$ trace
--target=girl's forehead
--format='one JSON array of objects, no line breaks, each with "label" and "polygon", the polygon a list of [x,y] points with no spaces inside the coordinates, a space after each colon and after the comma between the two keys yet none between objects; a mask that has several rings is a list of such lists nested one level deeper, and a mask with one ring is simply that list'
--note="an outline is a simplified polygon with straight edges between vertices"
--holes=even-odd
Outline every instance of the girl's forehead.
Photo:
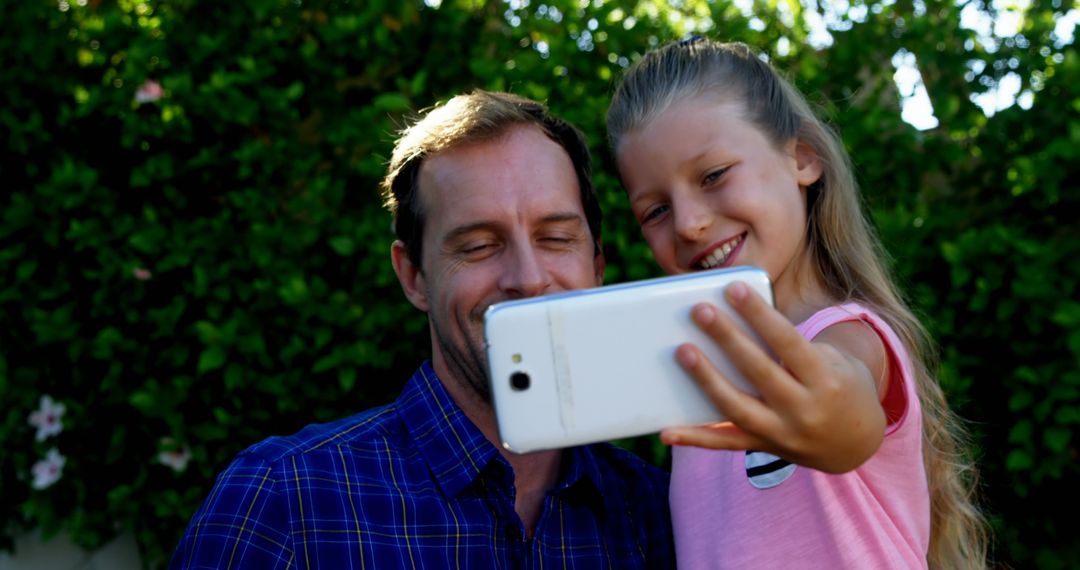
[{"label": "girl's forehead", "polygon": [[720,109],[726,112],[745,114],[748,108],[745,100],[735,89],[719,87],[712,87],[687,91],[674,96],[664,110],[679,107]]},{"label": "girl's forehead", "polygon": [[728,141],[736,145],[738,140],[747,136],[760,135],[759,130],[747,117],[745,106],[740,101],[707,95],[703,95],[674,101],[650,117],[638,128],[624,135],[617,151],[621,152],[629,147],[638,146],[701,144],[707,140],[717,143]]}]

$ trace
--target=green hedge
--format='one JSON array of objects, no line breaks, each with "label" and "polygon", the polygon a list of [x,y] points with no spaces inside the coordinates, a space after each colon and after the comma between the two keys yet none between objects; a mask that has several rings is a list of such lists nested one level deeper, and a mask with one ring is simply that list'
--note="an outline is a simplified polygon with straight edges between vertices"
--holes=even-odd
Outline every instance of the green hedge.
[{"label": "green hedge", "polygon": [[[603,117],[613,78],[645,48],[695,29],[761,46],[840,127],[899,275],[943,347],[942,382],[978,434],[987,503],[996,520],[998,561],[1018,567],[1066,568],[1080,565],[1074,517],[1060,506],[1068,482],[1078,475],[1075,432],[1080,419],[1080,240],[1075,219],[1080,141],[1080,62],[1072,45],[1060,45],[1050,31],[1071,2],[1032,8],[1021,35],[990,51],[969,33],[958,33],[959,6],[878,5],[835,26],[831,47],[811,50],[801,12],[779,18],[762,3],[757,19],[726,2],[687,2],[679,13],[657,8],[663,3],[498,2],[328,1],[72,0],[5,3],[0,41],[0,278],[0,542],[7,547],[24,531],[65,532],[87,549],[99,546],[121,531],[133,530],[148,566],[164,561],[216,475],[237,451],[271,434],[289,433],[310,422],[330,420],[391,399],[428,349],[425,320],[402,298],[389,264],[390,219],[379,205],[376,188],[396,129],[414,112],[471,87],[508,90],[544,101],[590,135],[604,207],[609,283],[658,274],[626,206],[604,145]],[[901,122],[890,61],[900,47],[916,54],[942,126],[922,133]],[[1011,108],[986,119],[968,97],[1012,69],[1036,92],[1030,109]],[[38,440],[29,419],[46,395],[64,406],[61,433]],[[34,479],[34,466],[54,448],[66,459],[59,480]],[[668,452],[651,437],[622,442],[662,465]],[[971,60],[989,62],[981,73],[968,73]]]}]

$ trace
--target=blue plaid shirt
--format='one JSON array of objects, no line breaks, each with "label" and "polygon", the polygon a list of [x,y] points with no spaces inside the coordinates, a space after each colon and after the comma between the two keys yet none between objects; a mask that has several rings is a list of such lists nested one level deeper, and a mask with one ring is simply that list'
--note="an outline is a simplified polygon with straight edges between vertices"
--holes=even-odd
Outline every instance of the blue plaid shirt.
[{"label": "blue plaid shirt", "polygon": [[667,497],[668,475],[625,451],[606,444],[566,449],[557,485],[547,492],[533,537],[528,540],[514,509],[513,473],[508,463],[450,398],[428,362],[423,364],[395,402],[330,424],[309,426],[293,436],[270,438],[242,452],[220,476],[207,499],[194,516],[173,557],[170,568],[226,569],[239,568],[260,569],[517,568],[588,569],[674,568],[674,560]]}]

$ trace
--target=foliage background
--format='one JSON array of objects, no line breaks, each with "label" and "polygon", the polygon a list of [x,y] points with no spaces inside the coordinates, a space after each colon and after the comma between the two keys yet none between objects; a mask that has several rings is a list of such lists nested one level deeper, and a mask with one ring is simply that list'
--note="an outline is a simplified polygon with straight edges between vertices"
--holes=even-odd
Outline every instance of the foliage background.
[{"label": "foliage background", "polygon": [[[147,566],[162,563],[217,474],[239,450],[271,434],[283,434],[390,400],[428,348],[424,320],[401,297],[386,256],[392,236],[376,190],[395,131],[411,113],[471,87],[508,90],[540,100],[587,132],[598,162],[596,179],[605,207],[609,283],[658,274],[623,200],[604,142],[603,118],[613,78],[645,48],[697,31],[758,46],[840,127],[855,160],[867,202],[894,258],[896,271],[942,347],[941,380],[976,432],[986,506],[994,518],[999,566],[1055,568],[1080,567],[1076,517],[1061,501],[1079,474],[1076,432],[1080,417],[1080,242],[1077,223],[1080,152],[1080,58],[1054,31],[1071,0],[1031,0],[1019,33],[988,42],[958,25],[962,8],[995,11],[984,2],[852,1],[843,11],[772,0],[659,3],[574,0],[446,1],[170,0],[3,0],[0,42],[0,492],[0,543],[30,529],[67,533],[86,549],[99,546],[120,532],[134,531]],[[921,133],[902,121],[891,59],[901,48],[916,56],[940,125]],[[1013,72],[1032,102],[987,117],[970,100]],[[45,393],[66,405],[63,433],[39,443],[27,419]],[[68,459],[61,480],[42,491],[31,488],[31,466],[54,446]],[[177,445],[192,451],[188,467],[177,473],[154,458]],[[832,44],[811,48],[809,18],[828,15]],[[661,465],[668,453],[650,437],[623,442]],[[139,103],[134,93],[149,80],[161,83],[163,98]]]}]

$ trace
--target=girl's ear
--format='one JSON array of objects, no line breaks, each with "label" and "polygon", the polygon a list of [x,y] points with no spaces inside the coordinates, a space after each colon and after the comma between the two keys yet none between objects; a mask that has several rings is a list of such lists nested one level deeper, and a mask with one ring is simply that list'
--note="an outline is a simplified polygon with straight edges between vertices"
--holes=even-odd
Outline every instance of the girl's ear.
[{"label": "girl's ear", "polygon": [[800,187],[807,187],[815,183],[821,178],[823,171],[823,166],[819,157],[815,149],[809,144],[799,139],[795,139],[792,143],[794,147],[791,153],[795,161],[795,172],[797,181]]}]

